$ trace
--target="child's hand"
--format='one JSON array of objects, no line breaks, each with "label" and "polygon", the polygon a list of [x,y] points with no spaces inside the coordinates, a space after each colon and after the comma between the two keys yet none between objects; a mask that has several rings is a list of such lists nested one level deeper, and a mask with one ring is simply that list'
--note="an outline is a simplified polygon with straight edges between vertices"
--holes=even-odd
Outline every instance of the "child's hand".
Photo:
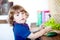
[{"label": "child's hand", "polygon": [[39,25],[39,30],[41,30],[45,28],[42,24],[40,27]]},{"label": "child's hand", "polygon": [[45,28],[44,24],[42,24],[38,27],[41,29],[44,29]]},{"label": "child's hand", "polygon": [[47,27],[45,27],[45,30],[48,32],[52,30],[51,26]]}]

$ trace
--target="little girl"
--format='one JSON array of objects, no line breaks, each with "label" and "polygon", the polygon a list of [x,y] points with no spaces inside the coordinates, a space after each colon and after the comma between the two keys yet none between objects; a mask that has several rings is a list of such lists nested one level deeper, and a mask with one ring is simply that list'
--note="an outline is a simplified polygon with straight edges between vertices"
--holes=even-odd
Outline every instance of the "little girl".
[{"label": "little girl", "polygon": [[14,5],[16,6],[12,6],[10,9],[9,14],[9,22],[12,27],[13,25],[13,30],[15,38],[15,40],[24,40],[31,39],[35,39],[42,36],[43,35],[47,32],[51,30],[51,28],[49,27],[47,27],[35,33],[32,33],[29,29],[29,27],[27,23],[26,25],[26,21],[29,15],[27,11],[21,6],[17,5]]}]

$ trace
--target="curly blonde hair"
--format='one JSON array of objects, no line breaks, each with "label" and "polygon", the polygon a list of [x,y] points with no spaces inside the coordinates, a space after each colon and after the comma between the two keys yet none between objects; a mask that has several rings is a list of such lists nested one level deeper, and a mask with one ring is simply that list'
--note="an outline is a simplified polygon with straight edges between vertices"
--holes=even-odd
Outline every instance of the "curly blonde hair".
[{"label": "curly blonde hair", "polygon": [[27,17],[29,16],[28,12],[21,6],[17,5],[14,6],[12,6],[9,11],[9,19],[8,20],[10,25],[13,26],[13,24],[14,20],[13,22],[15,12],[18,10],[21,10],[19,11],[25,13]]}]

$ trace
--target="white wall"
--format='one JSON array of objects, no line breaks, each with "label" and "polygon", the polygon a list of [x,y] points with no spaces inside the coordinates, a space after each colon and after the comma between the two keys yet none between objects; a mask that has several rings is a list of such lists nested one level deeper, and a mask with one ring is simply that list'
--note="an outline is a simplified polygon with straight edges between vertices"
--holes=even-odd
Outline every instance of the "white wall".
[{"label": "white wall", "polygon": [[12,27],[9,26],[9,24],[0,24],[0,40],[14,40],[14,36],[13,32]]}]

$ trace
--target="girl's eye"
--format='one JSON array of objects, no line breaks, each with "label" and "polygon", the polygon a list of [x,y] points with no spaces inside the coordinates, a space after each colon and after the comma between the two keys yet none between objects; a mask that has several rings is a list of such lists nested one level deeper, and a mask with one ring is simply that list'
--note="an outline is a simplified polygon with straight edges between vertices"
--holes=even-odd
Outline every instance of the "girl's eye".
[{"label": "girl's eye", "polygon": [[24,14],[23,12],[22,14]]}]

